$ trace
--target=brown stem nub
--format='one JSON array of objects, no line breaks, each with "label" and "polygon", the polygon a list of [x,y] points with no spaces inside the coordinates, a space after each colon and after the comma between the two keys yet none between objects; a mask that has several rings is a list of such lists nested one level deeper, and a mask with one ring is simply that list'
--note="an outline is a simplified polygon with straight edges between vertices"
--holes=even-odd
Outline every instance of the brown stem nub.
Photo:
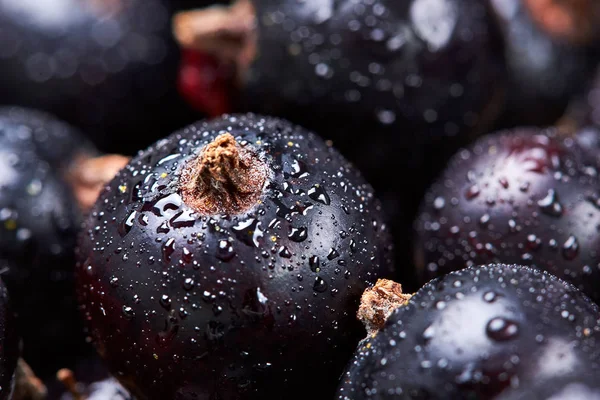
[{"label": "brown stem nub", "polygon": [[174,37],[182,48],[190,49],[214,56],[218,60],[225,63],[232,63],[237,67],[239,77],[243,76],[256,55],[256,17],[254,8],[250,0],[236,0],[229,6],[217,5],[197,10],[183,11],[174,15],[172,23]]},{"label": "brown stem nub", "polygon": [[533,20],[547,33],[559,39],[568,41],[573,44],[587,44],[593,41],[598,33],[598,24],[600,21],[600,9],[597,0],[523,0]]},{"label": "brown stem nub", "polygon": [[18,360],[15,376],[15,389],[11,399],[16,400],[42,400],[46,398],[47,394],[47,389],[43,383],[34,373],[27,363],[22,359]]},{"label": "brown stem nub", "polygon": [[129,162],[129,158],[121,155],[112,154],[96,157],[92,157],[84,155],[76,159],[72,166],[68,170],[66,174],[66,180],[71,186],[76,199],[82,211],[86,212],[91,209],[102,189],[113,179],[117,172],[125,166]]},{"label": "brown stem nub", "polygon": [[187,163],[181,175],[181,192],[184,202],[203,215],[212,215],[219,214],[238,215],[246,212],[256,205],[262,195],[267,177],[267,165],[261,160],[256,153],[240,145],[230,133],[225,133],[216,137],[210,144],[206,145],[199,155]]},{"label": "brown stem nub", "polygon": [[85,400],[86,396],[82,393],[78,386],[78,384],[73,372],[70,369],[64,368],[58,371],[56,375],[57,380],[60,381],[72,396],[74,400]]},{"label": "brown stem nub", "polygon": [[374,286],[365,290],[362,295],[357,317],[364,325],[369,336],[375,336],[384,325],[388,318],[395,309],[407,303],[412,296],[411,294],[406,294],[402,292],[402,288],[400,284],[388,279],[379,279]]}]

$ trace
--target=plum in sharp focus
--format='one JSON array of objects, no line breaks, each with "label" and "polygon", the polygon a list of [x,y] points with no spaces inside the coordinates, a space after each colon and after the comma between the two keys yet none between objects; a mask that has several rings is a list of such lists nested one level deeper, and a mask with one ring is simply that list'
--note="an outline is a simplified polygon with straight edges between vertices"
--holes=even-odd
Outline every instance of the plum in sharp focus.
[{"label": "plum in sharp focus", "polygon": [[572,137],[553,130],[540,130],[532,128],[495,133],[481,139],[454,156],[443,173],[430,189],[423,202],[420,214],[415,224],[418,239],[415,249],[415,261],[423,283],[434,277],[469,266],[491,262],[506,262],[530,265],[550,272],[572,283],[596,301],[600,299],[600,257],[598,253],[600,221],[600,195],[598,191],[598,164],[578,136]]},{"label": "plum in sharp focus", "polygon": [[506,394],[516,394],[535,385],[557,384],[556,380],[579,379],[587,374],[598,374],[600,358],[600,324],[598,320],[599,309],[591,300],[573,286],[546,272],[515,265],[491,264],[457,271],[431,281],[414,294],[407,303],[396,308],[379,332],[365,340],[359,347],[343,378],[336,398],[341,400],[382,399],[496,399]]},{"label": "plum in sharp focus", "polygon": [[390,239],[371,188],[340,154],[315,135],[284,120],[248,114],[228,116],[196,124],[174,134],[138,154],[103,191],[87,221],[81,237],[76,275],[78,296],[89,330],[99,351],[119,380],[141,399],[261,399],[275,397],[305,399],[311,396],[333,396],[337,379],[363,332],[354,315],[362,291],[378,277],[391,273]]}]

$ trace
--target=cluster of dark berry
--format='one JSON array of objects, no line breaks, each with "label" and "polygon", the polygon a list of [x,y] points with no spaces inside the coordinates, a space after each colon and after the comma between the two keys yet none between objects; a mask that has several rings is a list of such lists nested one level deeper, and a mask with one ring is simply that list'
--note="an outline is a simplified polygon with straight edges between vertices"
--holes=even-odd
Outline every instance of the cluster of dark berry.
[{"label": "cluster of dark berry", "polygon": [[355,400],[378,399],[600,400],[600,140],[600,49],[600,2],[594,0],[236,0],[230,3],[207,0],[0,0],[0,365],[0,400]]}]

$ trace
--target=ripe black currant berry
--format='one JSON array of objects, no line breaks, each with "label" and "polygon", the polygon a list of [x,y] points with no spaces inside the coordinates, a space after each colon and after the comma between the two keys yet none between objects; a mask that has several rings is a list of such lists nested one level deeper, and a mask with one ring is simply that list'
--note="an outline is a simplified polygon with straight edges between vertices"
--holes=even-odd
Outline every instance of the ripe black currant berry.
[{"label": "ripe black currant berry", "polygon": [[572,96],[583,90],[585,85],[591,77],[598,61],[597,46],[599,37],[600,3],[594,0],[563,1],[559,0],[489,0],[497,18],[503,39],[503,49],[508,76],[507,92],[505,110],[501,122],[502,126],[543,125],[551,125],[560,117]]},{"label": "ripe black currant berry", "polygon": [[3,77],[0,83],[0,103],[15,104],[47,111],[82,129],[104,151],[131,153],[161,137],[164,131],[171,131],[192,120],[191,112],[179,98],[175,86],[177,76],[178,50],[171,36],[169,4],[162,0],[48,0],[43,2],[27,0],[2,0],[0,4],[0,70]]},{"label": "ripe black currant berry", "polygon": [[19,353],[18,335],[15,318],[12,307],[9,301],[8,291],[1,279],[0,281],[0,400],[8,400],[12,398],[11,395],[14,383],[14,375]]},{"label": "ripe black currant berry", "polygon": [[361,336],[361,328],[354,316],[362,291],[378,277],[390,274],[390,239],[372,190],[352,165],[317,136],[284,120],[250,114],[227,116],[189,126],[141,152],[115,178],[102,193],[85,224],[80,243],[76,275],[78,296],[88,327],[100,353],[120,381],[142,399],[260,399],[281,397],[305,399],[316,394],[322,398],[333,395],[338,377]]},{"label": "ripe black currant berry", "polygon": [[[243,95],[247,95],[251,109],[293,116],[305,111],[303,123],[313,124],[320,119],[314,117],[316,112],[329,118],[338,113],[336,123],[352,124],[357,121],[377,121],[382,125],[418,126],[424,128],[419,135],[455,134],[476,123],[491,98],[493,85],[486,85],[494,75],[489,47],[488,20],[485,6],[476,1],[437,0],[387,1],[362,4],[346,1],[336,5],[314,1],[308,4],[278,0],[264,2],[241,0],[228,7],[211,7],[206,10],[177,14],[174,20],[175,34],[181,46],[213,54],[221,60],[234,63]],[[395,132],[399,140],[416,132]]]},{"label": "ripe black currant berry", "polygon": [[[379,194],[391,223],[399,256],[409,254],[410,226],[426,187],[452,153],[496,115],[498,62],[493,51],[490,18],[485,5],[476,0],[427,0],[360,2],[349,0],[337,2],[281,0],[260,1],[239,0],[229,7],[217,7],[177,14],[174,19],[175,36],[183,48],[211,54],[223,63],[234,66],[239,96],[230,102],[241,109],[285,117],[333,141],[337,149],[360,169]],[[202,86],[202,93],[218,91],[218,87],[228,87],[212,80]],[[397,171],[401,179],[389,179],[389,170]],[[181,71],[194,70],[187,64]]]},{"label": "ripe black currant berry", "polygon": [[72,178],[80,198],[88,202],[97,185],[92,185],[85,175],[96,151],[74,129],[46,114],[26,109],[10,107],[0,109],[0,269],[18,315],[19,330],[24,342],[24,357],[39,376],[43,377],[72,362],[78,351],[86,347],[75,300],[73,274],[75,263],[74,249],[82,217],[71,188],[67,181]]},{"label": "ripe black currant berry", "polygon": [[423,283],[434,277],[472,265],[494,262],[516,263],[533,266],[547,271],[574,284],[595,300],[600,300],[599,238],[597,231],[600,224],[600,197],[597,180],[598,167],[574,137],[564,136],[554,130],[540,130],[532,128],[496,133],[483,138],[455,155],[444,172],[425,197],[420,214],[415,225],[418,236],[415,261]]},{"label": "ripe black currant berry", "polygon": [[[527,267],[491,264],[457,271],[431,281],[391,313],[381,328],[362,342],[343,376],[337,396],[339,400],[384,399],[494,399],[498,395],[558,379],[574,378],[586,373],[598,373],[600,350],[600,324],[598,320],[599,309],[591,300],[573,286],[548,273]],[[371,299],[372,311],[397,295],[387,290],[377,292],[377,285],[373,291],[379,294],[379,301]],[[363,299],[372,297],[365,294]]]}]

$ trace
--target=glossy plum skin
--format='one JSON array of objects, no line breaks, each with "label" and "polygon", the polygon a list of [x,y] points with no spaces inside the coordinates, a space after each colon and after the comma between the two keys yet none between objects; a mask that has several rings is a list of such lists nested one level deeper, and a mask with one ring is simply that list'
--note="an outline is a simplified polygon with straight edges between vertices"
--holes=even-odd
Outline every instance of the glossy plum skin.
[{"label": "glossy plum skin", "polygon": [[600,211],[598,197],[597,164],[585,147],[579,145],[577,138],[564,137],[552,130],[544,131],[533,128],[494,133],[479,140],[456,155],[425,197],[415,226],[418,238],[415,248],[415,260],[422,284],[434,277],[472,265],[494,262],[508,262],[534,266],[552,273],[572,283],[596,301],[600,299],[599,241]]},{"label": "glossy plum skin", "polygon": [[0,240],[0,269],[19,318],[19,331],[24,343],[23,356],[41,378],[52,374],[59,368],[68,367],[77,353],[86,347],[75,300],[73,277],[75,262],[74,250],[78,231],[82,220],[80,211],[63,175],[77,157],[95,154],[96,150],[87,143],[75,129],[44,113],[16,107],[0,107]]},{"label": "glossy plum skin", "polygon": [[586,373],[598,373],[600,326],[598,319],[598,308],[592,301],[571,285],[545,272],[526,267],[511,265],[491,264],[454,272],[429,282],[415,294],[407,304],[396,309],[384,326],[374,337],[366,339],[358,349],[344,376],[336,398],[341,400],[382,399],[495,399],[498,395],[559,378],[574,378]]},{"label": "glossy plum skin", "polygon": [[[282,396],[305,399],[309,396],[331,397],[337,381],[363,331],[355,316],[362,291],[379,277],[391,274],[390,239],[370,186],[338,152],[310,132],[279,119],[249,114],[229,116],[189,126],[139,153],[104,190],[86,222],[81,238],[76,276],[78,296],[88,327],[98,349],[118,379],[142,399],[259,399]],[[258,153],[273,172],[261,202],[245,216],[199,216],[182,201],[178,191],[181,167],[220,133],[230,132],[239,143]]]},{"label": "glossy plum skin", "polygon": [[16,323],[11,304],[10,304],[8,292],[2,280],[0,280],[0,400],[10,400],[13,387],[14,372],[19,354],[19,347]]},{"label": "glossy plum skin", "polygon": [[179,97],[175,88],[178,58],[178,50],[170,35],[169,12],[168,3],[161,0],[48,0],[44,1],[2,0],[0,4],[0,68],[3,78],[0,84],[0,102],[45,110],[74,125],[90,136],[102,151],[109,152],[132,153],[142,146],[147,146],[167,132],[177,129],[196,118]]}]

